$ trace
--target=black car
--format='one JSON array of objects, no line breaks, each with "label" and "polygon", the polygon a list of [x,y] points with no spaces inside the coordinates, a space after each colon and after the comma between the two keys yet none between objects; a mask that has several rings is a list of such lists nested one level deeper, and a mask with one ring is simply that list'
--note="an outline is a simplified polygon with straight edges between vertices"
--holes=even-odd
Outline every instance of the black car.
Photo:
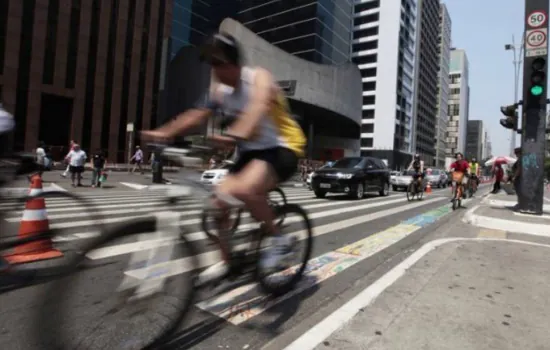
[{"label": "black car", "polygon": [[312,178],[311,184],[316,197],[323,198],[328,193],[344,193],[358,199],[363,198],[365,192],[377,191],[382,196],[386,196],[389,194],[390,176],[390,172],[384,162],[379,159],[370,157],[347,157],[339,160],[332,165],[332,167],[318,170]]}]

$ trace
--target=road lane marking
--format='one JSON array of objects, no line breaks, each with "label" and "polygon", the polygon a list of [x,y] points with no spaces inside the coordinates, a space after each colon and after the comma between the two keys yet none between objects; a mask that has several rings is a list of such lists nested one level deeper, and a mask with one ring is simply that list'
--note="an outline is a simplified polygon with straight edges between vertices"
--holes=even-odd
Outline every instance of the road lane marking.
[{"label": "road lane marking", "polygon": [[502,230],[487,229],[484,229],[480,230],[477,236],[479,238],[483,238],[506,239],[507,237],[507,232]]}]

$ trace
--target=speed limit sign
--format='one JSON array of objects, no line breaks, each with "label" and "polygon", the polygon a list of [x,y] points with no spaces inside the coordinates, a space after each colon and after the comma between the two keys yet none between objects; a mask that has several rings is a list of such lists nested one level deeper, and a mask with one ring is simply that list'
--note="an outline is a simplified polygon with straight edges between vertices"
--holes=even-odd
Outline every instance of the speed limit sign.
[{"label": "speed limit sign", "polygon": [[527,23],[529,27],[533,28],[537,28],[541,27],[546,24],[547,20],[547,16],[545,12],[541,11],[535,11],[531,13],[530,13],[527,18]]},{"label": "speed limit sign", "polygon": [[546,44],[547,38],[547,31],[546,29],[544,30],[532,30],[527,32],[526,39],[526,49],[528,49],[539,48],[545,44]]}]

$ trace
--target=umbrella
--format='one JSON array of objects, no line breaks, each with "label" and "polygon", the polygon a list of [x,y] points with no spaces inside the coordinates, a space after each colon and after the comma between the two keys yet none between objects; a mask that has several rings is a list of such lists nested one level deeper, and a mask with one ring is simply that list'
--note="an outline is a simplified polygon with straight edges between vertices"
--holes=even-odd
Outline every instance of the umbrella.
[{"label": "umbrella", "polygon": [[516,162],[517,160],[518,159],[506,156],[501,156],[497,157],[494,157],[485,162],[485,166],[490,166],[496,164],[512,164]]}]

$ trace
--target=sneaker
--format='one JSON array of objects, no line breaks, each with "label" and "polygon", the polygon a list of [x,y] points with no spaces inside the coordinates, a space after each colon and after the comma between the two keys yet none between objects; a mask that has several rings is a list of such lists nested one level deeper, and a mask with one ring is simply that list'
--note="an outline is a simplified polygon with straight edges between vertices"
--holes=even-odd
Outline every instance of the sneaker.
[{"label": "sneaker", "polygon": [[223,260],[213,265],[212,265],[205,270],[199,274],[196,286],[199,287],[212,282],[219,280],[224,277],[229,273],[229,267],[228,263]]},{"label": "sneaker", "polygon": [[284,235],[277,235],[272,238],[272,245],[265,250],[262,255],[260,264],[262,269],[269,271],[274,269],[279,268],[283,260],[291,253],[291,249],[290,240],[288,236]]}]

